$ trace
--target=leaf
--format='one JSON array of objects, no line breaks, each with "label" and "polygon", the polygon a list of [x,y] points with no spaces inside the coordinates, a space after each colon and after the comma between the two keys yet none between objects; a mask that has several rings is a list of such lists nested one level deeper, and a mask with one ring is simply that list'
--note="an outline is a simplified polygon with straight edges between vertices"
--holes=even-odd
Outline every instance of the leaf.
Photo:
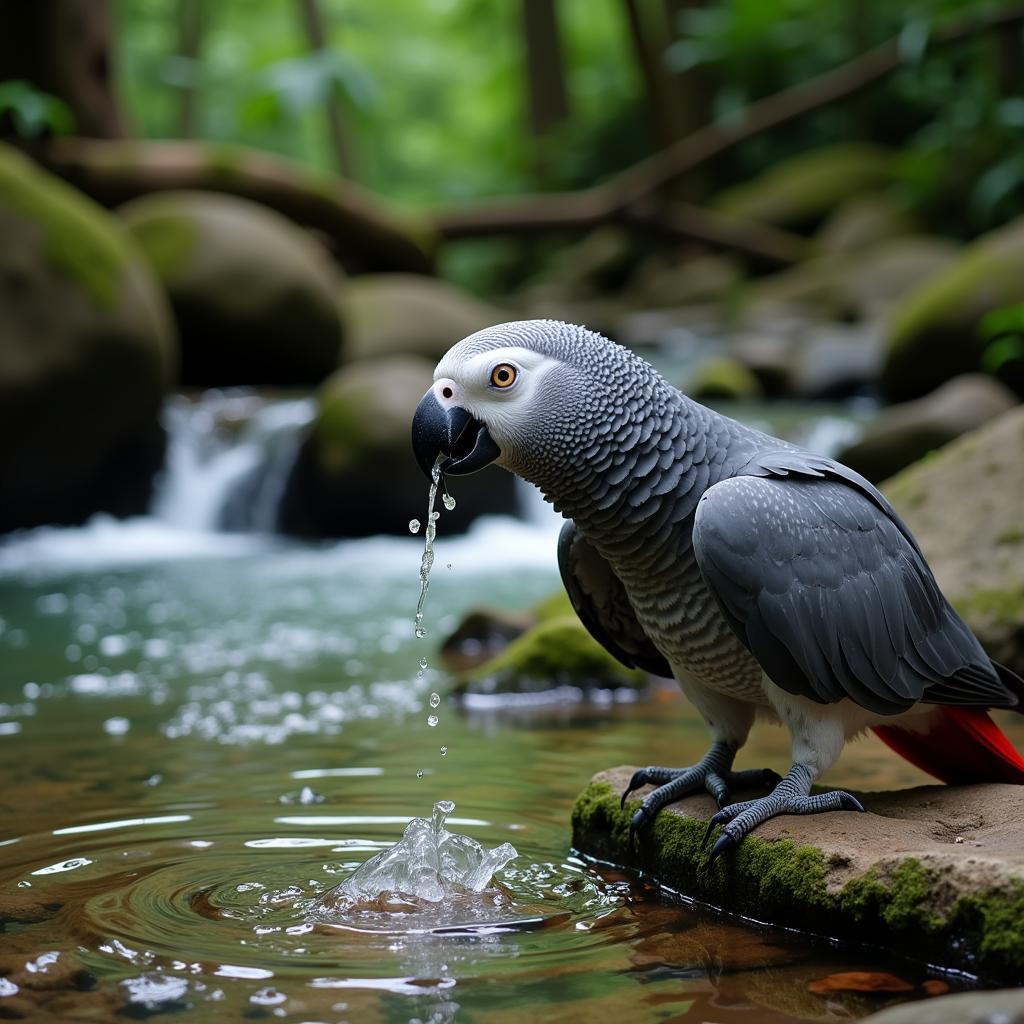
[{"label": "leaf", "polygon": [[820,995],[828,995],[841,992],[869,992],[890,993],[909,992],[914,990],[914,985],[894,975],[882,972],[873,972],[853,971],[835,973],[818,980],[812,981],[807,984],[808,991]]},{"label": "leaf", "polygon": [[921,17],[908,21],[899,34],[897,42],[900,58],[903,63],[912,65],[920,63],[925,53],[930,35],[931,27],[927,19]]},{"label": "leaf", "polygon": [[37,138],[48,131],[55,135],[69,134],[74,128],[74,118],[68,105],[58,98],[40,90],[27,81],[21,80],[0,81],[0,115],[10,113],[17,135],[26,138]]}]

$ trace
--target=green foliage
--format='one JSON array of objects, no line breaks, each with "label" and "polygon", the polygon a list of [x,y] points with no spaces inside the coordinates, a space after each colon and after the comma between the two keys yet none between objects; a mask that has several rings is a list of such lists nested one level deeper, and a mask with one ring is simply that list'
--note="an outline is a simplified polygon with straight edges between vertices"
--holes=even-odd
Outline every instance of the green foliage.
[{"label": "green foliage", "polygon": [[30,83],[22,80],[0,81],[0,121],[6,116],[10,118],[16,133],[20,138],[31,139],[47,135],[68,135],[74,128],[74,119],[67,105],[55,97],[38,89]]}]

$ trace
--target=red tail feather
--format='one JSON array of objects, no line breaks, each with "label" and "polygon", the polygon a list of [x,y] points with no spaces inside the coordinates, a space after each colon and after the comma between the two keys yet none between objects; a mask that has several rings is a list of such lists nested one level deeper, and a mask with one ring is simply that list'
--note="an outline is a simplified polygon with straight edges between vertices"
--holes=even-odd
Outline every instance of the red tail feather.
[{"label": "red tail feather", "polygon": [[1024,784],[1024,760],[985,710],[943,706],[928,732],[916,732],[896,726],[874,726],[873,730],[881,740],[911,763],[946,783],[961,784],[992,782]]}]

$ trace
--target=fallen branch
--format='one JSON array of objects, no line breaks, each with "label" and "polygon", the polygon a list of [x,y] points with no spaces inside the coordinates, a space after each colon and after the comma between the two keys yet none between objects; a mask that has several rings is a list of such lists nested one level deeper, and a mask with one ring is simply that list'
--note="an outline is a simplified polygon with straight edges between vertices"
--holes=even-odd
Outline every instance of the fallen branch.
[{"label": "fallen branch", "polygon": [[317,174],[279,156],[238,146],[189,141],[98,140],[79,138],[54,139],[32,153],[41,163],[102,204],[111,208],[136,197],[159,191],[193,189],[224,192],[256,201],[303,225],[325,234],[338,260],[349,269],[365,271],[433,272],[432,253],[414,237],[428,235],[425,226],[402,222],[369,193],[335,177]]},{"label": "fallen branch", "polygon": [[[694,169],[755,136],[858,93],[905,65],[898,38],[890,40],[829,71],[753,103],[738,117],[712,123],[637,164],[603,184],[578,191],[493,199],[439,211],[434,218],[439,235],[446,240],[492,235],[587,229],[603,222],[631,219],[627,209],[638,204],[649,204],[658,191]],[[932,50],[981,35],[1024,25],[1024,6],[1018,6],[971,20],[958,20],[934,29],[928,43]],[[692,207],[682,220],[677,213],[645,213],[641,219],[649,223],[659,217],[667,224],[676,221],[676,236],[700,238],[699,226]],[[739,231],[732,241],[739,248],[749,238]]]}]

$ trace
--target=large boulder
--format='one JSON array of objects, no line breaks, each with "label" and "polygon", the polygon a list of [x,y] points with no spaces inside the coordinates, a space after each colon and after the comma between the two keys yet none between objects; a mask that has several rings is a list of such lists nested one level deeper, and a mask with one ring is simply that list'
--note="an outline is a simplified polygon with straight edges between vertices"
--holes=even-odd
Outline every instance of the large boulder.
[{"label": "large boulder", "polygon": [[351,359],[377,358],[400,354],[419,355],[436,361],[456,342],[480,329],[511,320],[510,315],[493,307],[445,281],[411,274],[390,273],[358,276],[348,283],[345,299],[345,316],[347,331],[347,353]]},{"label": "large boulder", "polygon": [[252,201],[228,195],[195,191],[156,193],[130,202],[118,211],[168,292],[178,325],[182,350],[181,380],[187,386],[251,385],[294,386],[318,384],[336,368],[340,359],[343,331],[339,299],[340,277],[324,247],[284,217]]},{"label": "large boulder", "polygon": [[1020,303],[1024,290],[1024,217],[984,236],[968,247],[952,265],[928,279],[911,293],[893,310],[888,327],[887,356],[882,379],[883,390],[891,400],[907,400],[927,393],[952,376],[978,368],[982,350],[976,333],[982,317],[994,309]]},{"label": "large boulder", "polygon": [[[385,533],[408,535],[408,522],[414,518],[424,520],[429,483],[413,457],[409,432],[412,412],[432,380],[432,363],[414,356],[394,356],[384,359],[359,361],[339,370],[324,383],[317,393],[318,413],[287,482],[281,504],[278,526],[283,532],[309,537],[362,536]],[[480,473],[452,479],[448,484],[457,502],[454,510],[444,511],[439,497],[436,505],[442,516],[440,528],[449,533],[464,530],[475,517],[485,512],[513,512],[515,508],[514,481],[512,475],[492,466]]]},{"label": "large boulder", "polygon": [[942,448],[885,483],[882,488],[909,525],[920,544],[945,594],[978,636],[990,655],[1020,673],[1024,673],[1024,407],[1018,407]]},{"label": "large boulder", "polygon": [[887,478],[936,449],[1012,409],[1018,403],[1015,394],[994,378],[981,374],[966,374],[954,378],[923,398],[889,407],[871,423],[859,439],[841,451],[836,458],[876,483]]},{"label": "large boulder", "polygon": [[79,522],[98,510],[122,515],[142,512],[147,505],[152,477],[161,462],[164,440],[158,419],[163,395],[176,370],[177,353],[172,321],[165,299],[145,260],[120,224],[104,210],[12,149],[0,146],[0,435],[4,440],[0,464],[0,531],[52,522]]},{"label": "large boulder", "polygon": [[884,148],[864,143],[844,143],[813,150],[780,163],[752,180],[732,187],[718,194],[713,205],[719,212],[747,220],[789,227],[804,227],[818,223],[843,201],[858,193],[874,191],[893,182],[897,174],[897,156]]},{"label": "large boulder", "polygon": [[1009,988],[996,991],[979,991],[958,993],[945,996],[938,1000],[917,1001],[886,1009],[864,1019],[864,1024],[1024,1024],[1024,991],[1020,988]]},{"label": "large boulder", "polygon": [[952,266],[957,261],[958,247],[948,240],[926,235],[913,235],[882,240],[850,251],[825,253],[763,279],[749,289],[746,319],[755,321],[766,308],[797,304],[815,308],[822,314],[840,319],[869,319],[884,315],[923,284]]}]

